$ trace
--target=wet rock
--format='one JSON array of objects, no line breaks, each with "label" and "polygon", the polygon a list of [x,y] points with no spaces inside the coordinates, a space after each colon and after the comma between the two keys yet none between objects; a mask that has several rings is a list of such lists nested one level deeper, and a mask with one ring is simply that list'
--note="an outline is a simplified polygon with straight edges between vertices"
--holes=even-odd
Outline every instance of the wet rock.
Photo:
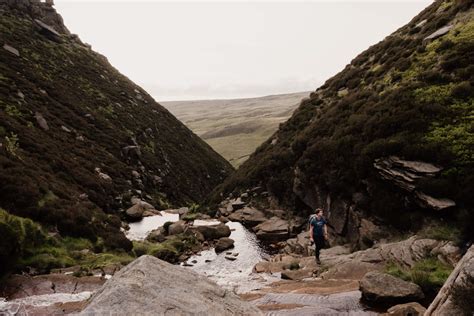
[{"label": "wet rock", "polygon": [[198,315],[262,315],[260,311],[249,303],[243,301],[230,291],[222,289],[206,277],[184,268],[176,266],[150,256],[142,256],[117,273],[92,297],[89,304],[79,315],[87,315],[121,314],[122,315],[151,313],[155,314]]},{"label": "wet rock", "polygon": [[215,246],[215,252],[218,253],[231,248],[234,247],[234,240],[230,238],[226,237],[223,237],[219,239]]},{"label": "wet rock", "polygon": [[46,131],[49,130],[49,127],[47,122],[43,116],[40,112],[35,112],[35,118],[37,122],[40,127],[41,128]]},{"label": "wet rock", "polygon": [[420,304],[416,302],[412,302],[410,303],[396,305],[392,307],[387,310],[387,313],[383,314],[383,316],[423,316],[427,309]]},{"label": "wet rock", "polygon": [[205,239],[206,240],[211,240],[218,239],[224,237],[229,237],[231,233],[230,228],[224,224],[220,223],[222,224],[214,225],[206,225],[194,227],[190,227],[191,232],[192,231],[197,231],[201,233]]},{"label": "wet rock", "polygon": [[3,46],[3,50],[4,49],[10,53],[17,56],[18,58],[20,55],[19,51],[15,48],[7,44],[4,44]]},{"label": "wet rock", "polygon": [[427,310],[425,316],[440,315],[452,316],[465,314],[463,307],[455,304],[452,299],[452,287],[463,284],[468,276],[474,279],[474,246],[471,246],[466,253],[458,263],[433,301]]},{"label": "wet rock", "polygon": [[254,230],[258,239],[268,242],[276,242],[288,239],[289,235],[289,227],[288,222],[284,220],[277,217],[273,217],[254,227]]},{"label": "wet rock", "polygon": [[225,256],[225,259],[232,261],[234,261],[238,258],[231,256]]},{"label": "wet rock", "polygon": [[419,286],[413,283],[405,281],[387,274],[378,272],[368,272],[360,282],[360,290],[362,293],[362,297],[366,302],[378,304],[393,304],[402,303],[421,300],[425,297]]}]

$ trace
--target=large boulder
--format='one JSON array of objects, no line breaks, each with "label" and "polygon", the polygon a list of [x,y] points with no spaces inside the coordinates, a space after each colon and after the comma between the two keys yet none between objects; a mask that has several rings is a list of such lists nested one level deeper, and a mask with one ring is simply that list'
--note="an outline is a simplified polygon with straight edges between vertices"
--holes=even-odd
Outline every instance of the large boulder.
[{"label": "large boulder", "polygon": [[256,233],[257,238],[263,241],[270,242],[275,242],[282,241],[288,239],[289,235],[289,225],[287,221],[277,217],[273,217],[253,228]]},{"label": "large boulder", "polygon": [[267,220],[264,213],[263,212],[253,208],[248,207],[244,207],[246,208],[240,209],[232,213],[228,216],[228,219],[232,221],[236,221],[240,222],[244,225],[249,227],[253,227]]},{"label": "large boulder", "polygon": [[378,304],[396,304],[417,301],[423,299],[424,295],[420,287],[414,283],[408,282],[384,273],[372,271],[366,274],[360,282],[360,290],[362,293],[362,297],[366,302]]},{"label": "large boulder", "polygon": [[462,306],[456,304],[456,300],[453,300],[453,288],[466,287],[464,292],[467,297],[471,297],[471,303],[473,294],[472,291],[474,284],[470,283],[470,291],[467,283],[469,277],[471,283],[474,279],[474,246],[471,246],[467,252],[458,263],[454,270],[448,278],[436,297],[428,308],[425,315],[429,316],[434,315],[444,315],[448,316],[453,315],[470,315],[474,312],[472,302],[470,308],[467,302]]},{"label": "large boulder", "polygon": [[211,240],[218,239],[224,237],[229,237],[231,233],[230,228],[224,224],[220,223],[222,224],[214,225],[201,225],[203,226],[190,227],[191,231],[196,231],[202,234],[205,240]]},{"label": "large boulder", "polygon": [[156,211],[154,207],[150,204],[144,201],[140,200],[135,200],[131,202],[135,204],[134,205],[128,209],[126,210],[126,214],[130,219],[135,220],[140,220],[143,216],[146,211],[148,211],[152,212]]},{"label": "large boulder", "polygon": [[95,293],[87,307],[79,315],[211,315],[263,315],[260,311],[249,303],[243,301],[236,295],[230,291],[221,288],[206,277],[179,266],[175,266],[151,256],[141,256],[116,274],[109,280]]},{"label": "large boulder", "polygon": [[177,221],[179,222],[172,223],[172,224],[168,226],[168,234],[170,235],[174,235],[183,233],[185,230],[185,226],[186,226],[184,221]]}]

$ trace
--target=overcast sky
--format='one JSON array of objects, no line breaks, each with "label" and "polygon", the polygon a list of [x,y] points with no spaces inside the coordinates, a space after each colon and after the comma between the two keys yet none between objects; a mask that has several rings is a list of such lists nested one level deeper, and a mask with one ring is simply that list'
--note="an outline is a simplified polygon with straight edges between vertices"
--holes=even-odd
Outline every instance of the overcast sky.
[{"label": "overcast sky", "polygon": [[301,91],[314,90],[327,79],[338,72],[358,54],[408,22],[433,0],[389,1],[332,1],[280,2],[218,1],[209,2],[193,1],[125,1],[55,0],[56,8],[63,17],[68,28],[97,51],[106,56],[113,66],[149,92],[157,101],[248,97]]}]

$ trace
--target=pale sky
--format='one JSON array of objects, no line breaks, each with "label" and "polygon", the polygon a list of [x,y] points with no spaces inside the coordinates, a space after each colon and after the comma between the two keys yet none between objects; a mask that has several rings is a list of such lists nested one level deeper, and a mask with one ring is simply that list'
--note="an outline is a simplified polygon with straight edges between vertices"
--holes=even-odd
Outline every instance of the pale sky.
[{"label": "pale sky", "polygon": [[314,90],[326,80],[341,70],[358,54],[408,22],[433,0],[371,1],[277,1],[207,1],[127,1],[55,0],[55,7],[63,17],[68,28],[85,42],[91,44],[94,50],[106,56],[113,66],[145,89],[158,101],[249,97]]}]

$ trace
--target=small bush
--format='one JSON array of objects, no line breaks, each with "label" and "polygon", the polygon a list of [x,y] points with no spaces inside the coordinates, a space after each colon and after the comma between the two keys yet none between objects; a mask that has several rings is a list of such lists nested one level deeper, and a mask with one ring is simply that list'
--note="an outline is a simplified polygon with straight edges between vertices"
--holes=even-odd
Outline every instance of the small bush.
[{"label": "small bush", "polygon": [[402,267],[395,263],[388,264],[385,269],[386,273],[390,274],[401,279],[412,282],[419,285],[422,289],[424,293],[437,293],[451,273],[452,268],[442,263],[436,258],[428,258],[418,261],[411,269]]},{"label": "small bush", "polygon": [[295,261],[291,263],[288,267],[288,269],[293,270],[299,270],[300,268],[300,266],[298,262]]}]

